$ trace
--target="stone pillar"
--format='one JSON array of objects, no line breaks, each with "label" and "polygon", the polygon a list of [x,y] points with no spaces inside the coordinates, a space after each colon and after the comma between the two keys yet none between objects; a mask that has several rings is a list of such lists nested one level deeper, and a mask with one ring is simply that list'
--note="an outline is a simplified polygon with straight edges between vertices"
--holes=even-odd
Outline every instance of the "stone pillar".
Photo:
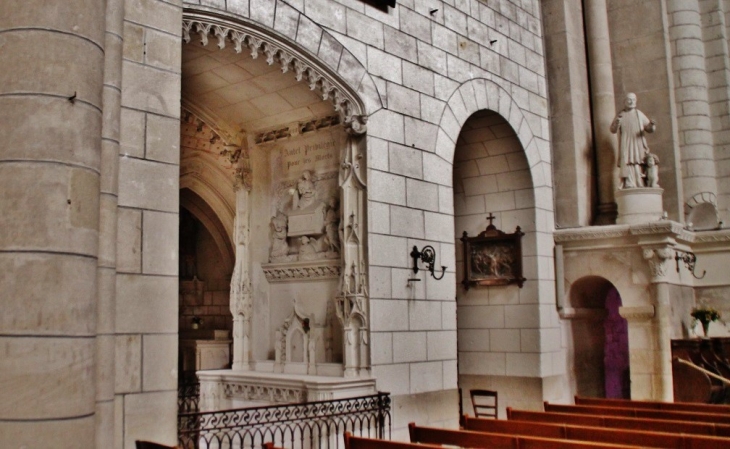
[{"label": "stone pillar", "polygon": [[566,228],[590,226],[594,219],[596,172],[593,159],[588,153],[593,149],[588,68],[584,30],[582,0],[544,0],[540,2],[543,19],[547,77],[550,93],[549,98],[551,115],[550,128],[553,163],[553,177],[561,181],[555,183],[555,216],[556,226]]},{"label": "stone pillar", "polygon": [[106,20],[104,72],[102,98],[103,112],[101,154],[99,232],[99,244],[97,278],[98,285],[96,314],[97,318],[96,415],[96,447],[100,449],[114,446],[114,421],[115,417],[114,398],[115,310],[116,288],[118,166],[121,102],[121,78],[124,0],[106,0]]},{"label": "stone pillar", "polygon": [[672,60],[675,83],[675,99],[677,106],[677,119],[680,142],[680,151],[685,211],[685,220],[694,222],[697,227],[712,228],[717,224],[716,202],[717,190],[716,174],[714,159],[711,117],[708,99],[708,81],[706,71],[701,17],[698,0],[667,0],[667,13],[669,21],[669,35],[674,53]]},{"label": "stone pillar", "polygon": [[234,226],[235,263],[231,281],[230,300],[230,309],[233,316],[233,361],[232,370],[250,370],[251,352],[252,289],[249,271],[250,207],[249,200],[252,178],[248,158],[244,149],[239,149],[233,152],[232,162],[238,165],[235,176],[236,200],[236,212]]},{"label": "stone pillar", "polygon": [[2,48],[0,54],[0,111],[0,192],[0,287],[3,313],[0,318],[0,383],[3,387],[3,399],[0,405],[0,447],[51,447],[72,436],[76,447],[95,447],[97,257],[99,240],[99,220],[100,162],[102,119],[102,78],[104,62],[104,28],[105,2],[86,0],[65,1],[60,8],[41,0],[28,0],[4,5],[0,17]]},{"label": "stone pillar", "polygon": [[651,282],[654,286],[655,291],[654,306],[655,311],[654,320],[654,342],[652,346],[655,352],[653,364],[656,368],[652,385],[653,399],[668,402],[673,402],[673,384],[671,360],[671,335],[670,331],[671,309],[666,273],[668,262],[672,257],[672,252],[670,248],[663,246],[658,248],[648,247],[643,248],[643,257],[649,264],[652,276]]},{"label": "stone pillar", "polygon": [[369,376],[370,366],[369,344],[368,339],[369,326],[368,322],[369,310],[366,251],[365,246],[367,235],[365,164],[365,125],[367,117],[357,116],[344,121],[349,135],[341,159],[340,183],[341,193],[341,205],[340,236],[343,268],[337,297],[335,300],[337,316],[343,328],[343,357],[345,377]]},{"label": "stone pillar", "polygon": [[615,183],[618,178],[618,170],[616,165],[617,151],[614,138],[610,132],[610,125],[615,115],[615,103],[610,41],[606,0],[584,0],[584,12],[590,81],[592,115],[595,156],[598,178],[598,215],[594,223],[601,225],[616,223],[617,208],[614,197]]}]

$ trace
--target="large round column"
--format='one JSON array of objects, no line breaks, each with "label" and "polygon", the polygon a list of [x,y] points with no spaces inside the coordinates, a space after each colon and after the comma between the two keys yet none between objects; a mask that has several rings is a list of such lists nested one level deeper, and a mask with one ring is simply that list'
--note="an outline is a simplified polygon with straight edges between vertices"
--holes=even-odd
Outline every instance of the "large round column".
[{"label": "large round column", "polygon": [[610,41],[606,0],[584,0],[584,19],[586,23],[586,37],[592,106],[593,129],[598,179],[598,215],[596,219],[596,224],[615,224],[617,210],[614,195],[615,181],[618,177],[618,171],[616,165],[617,151],[614,138],[610,132],[610,125],[615,115],[615,103]]},{"label": "large round column", "polygon": [[0,383],[3,387],[3,399],[0,403],[0,447],[94,447],[96,302],[102,106],[101,96],[104,61],[105,2],[93,0],[70,0],[62,2],[27,0],[0,7],[0,115],[0,286],[3,310],[0,316]]}]

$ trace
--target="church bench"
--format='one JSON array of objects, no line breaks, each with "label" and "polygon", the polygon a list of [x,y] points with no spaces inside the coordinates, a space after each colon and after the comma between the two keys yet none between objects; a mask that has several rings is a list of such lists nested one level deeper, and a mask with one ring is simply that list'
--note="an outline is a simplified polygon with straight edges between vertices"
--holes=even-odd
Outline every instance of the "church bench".
[{"label": "church bench", "polygon": [[545,411],[564,413],[571,413],[613,416],[621,416],[639,418],[670,420],[726,424],[730,424],[730,414],[714,414],[699,412],[691,412],[659,410],[629,408],[609,407],[582,405],[574,405],[552,404],[545,402],[544,407]]},{"label": "church bench", "polygon": [[464,430],[450,430],[446,429],[416,426],[415,423],[409,423],[409,431],[412,443],[419,443],[457,446],[467,448],[512,449],[604,449],[637,448],[642,446],[616,444],[586,441],[572,441],[564,439],[535,437],[518,435],[479,432]]},{"label": "church bench", "polygon": [[683,433],[699,435],[730,437],[730,425],[708,423],[624,417],[550,412],[542,412],[507,409],[508,420],[514,420],[538,422],[572,424],[586,426],[654,431],[674,433]]},{"label": "church bench", "polygon": [[674,433],[620,429],[562,424],[542,423],[506,420],[499,421],[466,417],[464,417],[464,429],[472,431],[553,438],[622,444],[638,445],[643,447],[689,449],[730,449],[730,438],[725,438],[701,435],[674,434]]},{"label": "church bench", "polygon": [[675,411],[695,412],[717,414],[730,413],[730,405],[680,402],[665,402],[619,399],[590,398],[586,397],[575,396],[575,405],[587,405],[626,408],[634,408]]},{"label": "church bench", "polygon": [[415,449],[443,449],[440,445],[421,444],[417,444],[384,440],[369,438],[358,437],[352,436],[348,431],[344,435],[344,439],[345,449]]}]

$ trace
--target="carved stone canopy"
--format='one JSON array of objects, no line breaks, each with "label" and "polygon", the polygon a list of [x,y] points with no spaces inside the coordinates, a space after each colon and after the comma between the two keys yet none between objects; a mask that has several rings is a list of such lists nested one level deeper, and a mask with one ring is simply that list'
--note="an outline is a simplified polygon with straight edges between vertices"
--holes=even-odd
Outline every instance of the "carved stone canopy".
[{"label": "carved stone canopy", "polygon": [[248,49],[252,58],[256,59],[260,54],[264,55],[268,64],[279,63],[282,73],[293,72],[297,81],[306,81],[310,89],[320,92],[322,99],[331,101],[335,110],[340,113],[343,123],[348,124],[355,122],[358,129],[364,125],[364,121],[353,117],[363,114],[363,107],[356,97],[349,92],[347,88],[320,63],[300,51],[281,41],[276,41],[266,33],[228,20],[186,13],[183,18],[183,39],[185,43],[191,42],[193,34],[198,34],[202,46],[207,46],[211,38],[217,40],[217,45],[221,50],[231,43],[235,51],[240,54],[244,48]]}]

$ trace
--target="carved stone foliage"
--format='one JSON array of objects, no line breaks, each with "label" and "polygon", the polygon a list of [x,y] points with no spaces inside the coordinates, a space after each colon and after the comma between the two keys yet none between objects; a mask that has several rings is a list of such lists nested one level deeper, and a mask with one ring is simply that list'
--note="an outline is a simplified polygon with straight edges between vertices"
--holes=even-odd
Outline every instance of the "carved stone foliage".
[{"label": "carved stone foliage", "polygon": [[192,34],[198,34],[201,45],[206,46],[211,38],[217,40],[217,45],[221,50],[231,43],[237,53],[241,53],[245,48],[255,60],[262,54],[269,65],[279,64],[283,74],[292,71],[297,81],[305,81],[311,89],[320,92],[323,100],[330,100],[333,104],[335,111],[339,112],[345,122],[351,121],[353,114],[357,113],[356,103],[338,83],[323,70],[306,61],[302,56],[292,49],[286,48],[280,43],[271,42],[267,35],[248,29],[234,29],[234,24],[216,23],[211,19],[183,17],[183,41],[188,44],[192,39]]},{"label": "carved stone foliage", "polygon": [[282,264],[263,264],[262,266],[265,276],[269,282],[280,282],[339,278],[341,272],[340,261],[338,260],[320,262],[316,261],[310,262],[302,262]]},{"label": "carved stone foliage", "polygon": [[[181,147],[188,151],[198,151],[211,154],[213,156],[222,158],[221,165],[232,175],[235,189],[242,188],[251,189],[252,181],[252,174],[248,151],[240,145],[231,143],[232,139],[219,130],[209,124],[192,112],[183,107],[181,115]],[[202,172],[202,166],[196,169],[194,161],[182,161],[181,174],[192,172],[199,174]]]},{"label": "carved stone foliage", "polygon": [[672,258],[672,251],[668,248],[643,248],[643,258],[648,262],[652,275],[654,281],[662,279],[666,276],[667,261]]},{"label": "carved stone foliage", "polygon": [[238,383],[223,383],[223,389],[225,396],[249,401],[263,401],[275,403],[300,403],[306,401],[306,391],[303,389],[280,387],[263,385],[250,385]]},{"label": "carved stone foliage", "polygon": [[260,132],[255,136],[254,140],[256,144],[260,144],[274,142],[278,140],[289,138],[329,128],[341,124],[339,115],[331,115],[314,119],[304,122],[297,122],[285,127]]}]

